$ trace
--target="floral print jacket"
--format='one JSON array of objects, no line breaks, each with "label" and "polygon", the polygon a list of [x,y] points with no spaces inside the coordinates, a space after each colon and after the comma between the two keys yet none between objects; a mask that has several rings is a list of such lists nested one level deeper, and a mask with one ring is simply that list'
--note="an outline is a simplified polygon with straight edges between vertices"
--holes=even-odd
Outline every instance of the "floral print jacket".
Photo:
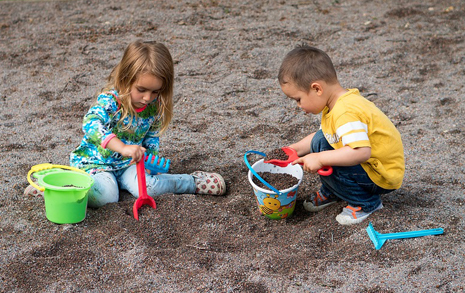
[{"label": "floral print jacket", "polygon": [[[140,112],[137,113],[137,117],[126,117],[122,123],[118,123],[121,116],[119,99],[117,91],[113,90],[108,92],[103,93],[98,96],[96,105],[92,106],[84,117],[82,127],[84,136],[80,144],[70,155],[70,165],[83,170],[91,174],[103,171],[113,171],[123,169],[129,167],[131,159],[130,157],[123,157],[121,154],[106,148],[106,144],[114,137],[118,138],[124,143],[128,145],[141,145],[147,149],[146,154],[158,155],[159,145],[159,140],[158,133],[159,127],[157,103],[153,102]],[[129,129],[124,129],[124,125],[128,125],[131,122]]]}]

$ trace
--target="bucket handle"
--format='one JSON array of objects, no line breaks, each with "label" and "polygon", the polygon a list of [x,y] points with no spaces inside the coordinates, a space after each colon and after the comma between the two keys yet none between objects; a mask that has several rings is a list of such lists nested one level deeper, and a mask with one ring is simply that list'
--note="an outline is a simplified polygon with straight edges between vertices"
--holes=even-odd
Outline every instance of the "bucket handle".
[{"label": "bucket handle", "polygon": [[32,167],[29,171],[27,175],[27,179],[30,184],[37,189],[43,192],[45,188],[38,185],[31,180],[31,174],[37,172],[50,169],[57,168],[66,169],[70,170],[87,174],[86,172],[77,168],[69,166],[63,165],[58,165],[47,163],[42,163],[44,164],[39,164]]},{"label": "bucket handle", "polygon": [[252,150],[248,150],[244,155],[244,161],[248,168],[254,176],[258,179],[266,186],[272,190],[272,191],[281,196],[282,194],[281,192],[267,182],[261,177],[257,174],[257,172],[253,169],[248,161],[247,156],[250,153],[252,153],[260,155],[264,157],[266,157],[266,154],[262,152]]}]

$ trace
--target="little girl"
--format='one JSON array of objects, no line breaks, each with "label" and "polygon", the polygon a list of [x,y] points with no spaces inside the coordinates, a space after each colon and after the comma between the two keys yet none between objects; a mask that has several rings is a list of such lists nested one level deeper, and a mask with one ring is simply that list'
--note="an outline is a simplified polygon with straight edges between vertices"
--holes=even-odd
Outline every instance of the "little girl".
[{"label": "little girl", "polygon": [[[88,206],[99,207],[119,200],[119,188],[126,190],[136,197],[139,197],[136,164],[145,154],[156,156],[159,150],[159,135],[165,131],[172,118],[173,103],[172,99],[173,93],[174,72],[171,54],[162,43],[137,41],[127,46],[121,61],[112,71],[108,79],[108,83],[102,93],[98,96],[96,105],[92,106],[84,117],[83,124],[84,136],[80,145],[70,154],[70,165],[86,171],[92,176],[95,182],[88,194]],[[225,195],[226,186],[222,175],[200,171],[189,174],[151,174],[146,174],[147,192],[152,197],[168,193],[175,193]]]}]

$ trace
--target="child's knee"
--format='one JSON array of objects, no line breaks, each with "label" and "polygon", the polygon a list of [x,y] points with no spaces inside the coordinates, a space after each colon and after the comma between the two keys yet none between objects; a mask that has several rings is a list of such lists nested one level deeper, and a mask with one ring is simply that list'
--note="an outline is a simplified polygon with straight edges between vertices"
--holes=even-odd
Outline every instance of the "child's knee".
[{"label": "child's knee", "polygon": [[118,185],[115,179],[111,174],[105,173],[100,173],[93,176],[94,180],[94,184],[89,191],[88,196],[88,206],[95,208],[101,207],[109,203],[118,202],[119,198],[119,190]]},{"label": "child's knee", "polygon": [[113,203],[118,202],[119,198],[119,191],[118,189],[113,192],[109,192],[108,190],[102,192],[102,190],[94,189],[89,191],[88,198],[88,206],[94,208],[98,208],[110,203]]}]

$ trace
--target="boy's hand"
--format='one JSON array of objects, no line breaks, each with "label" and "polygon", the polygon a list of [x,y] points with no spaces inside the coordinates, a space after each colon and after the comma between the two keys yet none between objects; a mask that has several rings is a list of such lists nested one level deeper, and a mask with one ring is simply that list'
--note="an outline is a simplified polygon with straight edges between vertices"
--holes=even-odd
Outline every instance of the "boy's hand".
[{"label": "boy's hand", "polygon": [[319,153],[310,153],[292,162],[292,165],[297,164],[303,164],[303,170],[307,172],[316,173],[320,170],[323,166],[320,162],[318,157]]},{"label": "boy's hand", "polygon": [[303,169],[308,172],[315,173],[320,169],[326,166],[354,166],[366,162],[370,158],[371,154],[371,147],[362,147],[353,149],[349,146],[345,146],[341,148],[336,150],[330,150],[317,153],[311,153],[304,156],[291,163],[294,164],[303,164]]},{"label": "boy's hand", "polygon": [[141,160],[146,150],[144,147],[137,145],[126,145],[122,148],[120,153],[125,157],[132,157],[130,164],[138,162]]}]

